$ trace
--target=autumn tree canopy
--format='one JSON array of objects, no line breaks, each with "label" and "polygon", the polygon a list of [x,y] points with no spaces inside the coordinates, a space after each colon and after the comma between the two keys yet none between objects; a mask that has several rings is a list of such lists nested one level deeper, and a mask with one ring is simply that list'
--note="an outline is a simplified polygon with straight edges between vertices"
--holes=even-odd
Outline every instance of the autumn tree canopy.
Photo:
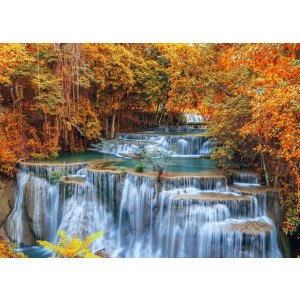
[{"label": "autumn tree canopy", "polygon": [[214,158],[219,162],[229,159],[239,160],[246,165],[255,166],[260,170],[267,184],[274,185],[280,193],[286,213],[286,232],[296,232],[299,223],[300,139],[299,63],[300,55],[300,44],[118,44],[63,44],[0,44],[0,172],[8,176],[14,176],[19,162],[28,159],[44,159],[57,156],[60,151],[74,151],[83,150],[98,137],[114,138],[117,131],[145,129],[163,124],[180,124],[182,113],[187,112],[199,112],[210,120],[210,133],[219,143],[214,150]]}]

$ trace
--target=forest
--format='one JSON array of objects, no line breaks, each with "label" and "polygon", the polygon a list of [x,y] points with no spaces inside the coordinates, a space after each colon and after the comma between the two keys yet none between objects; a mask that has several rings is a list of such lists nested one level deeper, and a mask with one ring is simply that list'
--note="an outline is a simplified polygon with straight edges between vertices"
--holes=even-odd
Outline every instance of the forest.
[{"label": "forest", "polygon": [[113,44],[97,43],[75,44],[68,43],[50,44],[26,43],[10,44],[0,44],[0,173],[3,178],[15,177],[20,162],[55,158],[64,152],[80,152],[86,149],[100,137],[113,140],[117,133],[152,129],[162,125],[181,125],[183,113],[198,113],[205,117],[211,138],[217,140],[212,156],[224,173],[229,172],[224,162],[233,159],[258,170],[267,186],[273,186],[280,196],[284,219],[284,233],[299,237],[300,174],[300,44],[178,44],[158,44],[128,43]]}]

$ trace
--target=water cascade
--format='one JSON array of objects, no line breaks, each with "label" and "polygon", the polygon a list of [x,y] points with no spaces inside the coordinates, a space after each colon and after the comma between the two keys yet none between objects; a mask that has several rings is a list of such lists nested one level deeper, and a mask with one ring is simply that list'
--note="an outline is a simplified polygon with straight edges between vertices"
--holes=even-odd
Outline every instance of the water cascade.
[{"label": "water cascade", "polygon": [[[43,239],[52,240],[56,235],[56,224],[58,208],[59,190],[59,185],[56,181],[54,176],[50,175],[62,176],[60,174],[73,175],[84,166],[80,164],[75,164],[73,165],[62,165],[58,166],[52,165],[21,165],[17,177],[17,185],[18,189],[14,209],[4,225],[5,230],[11,233],[11,239],[19,244],[23,243],[27,244],[30,243],[36,239]],[[29,222],[25,222],[28,218]]]},{"label": "water cascade", "polygon": [[185,113],[182,118],[182,121],[187,124],[194,123],[200,123],[204,121],[204,118],[200,115],[196,113]]},{"label": "water cascade", "polygon": [[249,174],[246,173],[242,174],[234,174],[234,181],[233,181],[235,185],[249,186],[250,185],[259,186],[258,179],[258,175],[256,174]]},{"label": "water cascade", "polygon": [[[76,232],[81,239],[102,229],[106,232],[93,246],[93,251],[104,248],[114,257],[280,257],[276,230],[272,220],[268,217],[266,207],[267,195],[263,193],[261,197],[243,195],[237,191],[229,190],[225,176],[186,176],[164,177],[160,185],[155,178],[147,175],[123,174],[117,171],[97,171],[89,170],[87,165],[75,164],[67,166],[21,166],[18,176],[18,192],[14,210],[2,228],[11,239],[25,245],[34,244],[35,239],[44,239],[55,241],[55,233],[58,228],[62,228],[71,236]],[[58,170],[66,172],[57,181],[53,181],[53,176]],[[245,183],[241,175],[240,182]]]},{"label": "water cascade", "polygon": [[192,156],[211,155],[211,149],[215,145],[211,142],[210,142],[206,136],[198,135],[189,135],[185,136],[175,135],[169,135],[147,134],[118,134],[118,139],[124,142],[119,144],[113,152],[118,153],[130,154],[137,141],[146,142],[148,151],[155,151],[160,148],[168,148],[171,144],[175,144],[175,152],[174,156]]}]

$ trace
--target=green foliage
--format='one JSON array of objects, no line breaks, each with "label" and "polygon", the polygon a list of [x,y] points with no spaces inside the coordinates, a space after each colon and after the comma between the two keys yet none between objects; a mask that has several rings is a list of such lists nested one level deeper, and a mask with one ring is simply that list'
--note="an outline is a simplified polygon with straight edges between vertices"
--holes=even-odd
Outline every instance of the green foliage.
[{"label": "green foliage", "polygon": [[144,160],[142,161],[153,166],[153,169],[159,172],[159,178],[163,173],[172,163],[173,156],[175,149],[175,144],[171,144],[167,149],[161,149],[157,151],[153,152],[146,152],[146,156]]},{"label": "green foliage", "polygon": [[100,138],[101,143],[90,145],[94,148],[89,149],[95,151],[100,151],[104,153],[105,159],[105,164],[109,164],[109,160],[113,154],[113,152],[116,148],[120,141],[116,139],[110,140],[106,140],[102,138]]},{"label": "green foliage", "polygon": [[50,182],[51,184],[55,184],[59,181],[61,177],[66,176],[68,176],[69,175],[67,171],[65,170],[55,170],[57,171],[53,171],[50,175]]},{"label": "green foliage", "polygon": [[139,172],[143,172],[143,171],[146,167],[147,165],[143,163],[140,161],[138,162],[137,163],[134,168],[135,170],[135,171]]},{"label": "green foliage", "polygon": [[138,162],[142,160],[146,157],[147,149],[147,143],[141,142],[139,142],[134,145],[135,146],[131,151],[131,153]]},{"label": "green foliage", "polygon": [[126,174],[127,168],[125,167],[120,167],[120,169],[122,173],[122,174]]}]

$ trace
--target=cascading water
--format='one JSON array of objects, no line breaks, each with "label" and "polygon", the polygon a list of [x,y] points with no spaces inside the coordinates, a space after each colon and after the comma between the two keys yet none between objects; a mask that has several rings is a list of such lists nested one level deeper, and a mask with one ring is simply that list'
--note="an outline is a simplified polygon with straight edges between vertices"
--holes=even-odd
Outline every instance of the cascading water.
[{"label": "cascading water", "polygon": [[[116,146],[113,153],[118,153],[131,154],[136,142],[139,141],[143,142],[147,142],[147,150],[151,152],[160,149],[168,148],[170,145],[175,144],[175,151],[174,156],[192,156],[211,155],[211,148],[214,147],[214,143],[209,141],[206,136],[189,135],[189,136],[158,135],[142,134],[118,134],[118,139],[122,141],[126,141],[126,143],[122,143]],[[132,143],[129,142],[132,141]]]},{"label": "cascading water", "polygon": [[8,227],[10,229],[11,233],[11,239],[19,244],[20,244],[23,238],[23,203],[24,191],[25,187],[29,180],[31,174],[23,172],[19,172],[17,176],[17,194],[15,203],[15,207],[11,214],[8,218],[7,223],[9,224]]},{"label": "cascading water", "polygon": [[[121,256],[130,257],[281,257],[278,247],[276,231],[273,227],[272,222],[266,215],[266,206],[265,199],[259,200],[255,197],[249,197],[245,200],[241,195],[226,193],[225,179],[207,178],[170,178],[164,179],[161,193],[157,195],[153,189],[153,180],[146,177],[141,179],[129,174],[126,178],[122,198],[120,213],[128,216],[129,220],[123,217],[118,230],[120,233],[127,223],[126,234],[121,235],[122,239],[119,243],[122,249]],[[213,194],[217,192],[220,199],[224,196],[226,200],[204,200],[200,198],[207,193]],[[131,223],[135,224],[140,230],[133,230]],[[138,220],[137,225],[130,216],[134,216],[134,220]],[[236,198],[228,200],[230,196]],[[242,200],[236,200],[239,196]]]},{"label": "cascading water", "polygon": [[234,173],[233,183],[236,185],[249,186],[253,185],[255,186],[259,186],[258,179],[258,175],[256,174],[245,174],[247,173],[242,174],[236,173],[235,175]]},{"label": "cascading water", "polygon": [[119,194],[121,182],[121,174],[112,174],[105,172],[86,172],[86,182],[78,184],[74,183],[69,184],[67,183],[62,184],[60,193],[62,202],[57,226],[69,234],[76,233],[82,240],[93,233],[105,230],[105,235],[93,243],[92,250],[95,250],[104,248],[111,248],[111,242],[115,241],[114,236],[116,233],[116,224],[117,204],[116,199],[119,199]]},{"label": "cascading water", "polygon": [[205,119],[202,116],[196,113],[185,113],[183,116],[183,122],[187,123],[185,124],[195,123],[199,123],[203,121]]},{"label": "cascading water", "polygon": [[[92,250],[107,249],[113,256],[126,257],[280,257],[276,230],[272,220],[268,218],[266,209],[267,195],[263,194],[259,197],[242,195],[237,192],[229,192],[225,177],[212,176],[208,177],[193,176],[165,177],[160,185],[154,177],[127,173],[124,180],[121,172],[97,171],[88,170],[86,165],[71,166],[36,166],[21,166],[18,176],[18,193],[14,210],[4,226],[11,239],[20,243],[26,242],[25,225],[27,218],[28,230],[34,237],[33,241],[39,238],[57,242],[54,234],[58,228],[62,228],[71,236],[76,232],[81,240],[93,233],[104,230],[104,235],[93,244]],[[54,183],[52,173],[59,170],[67,171],[68,176]]]},{"label": "cascading water", "polygon": [[57,181],[53,182],[54,177],[50,174],[64,174],[73,175],[82,168],[82,165],[77,164],[75,165],[62,165],[58,166],[52,165],[31,165],[29,166],[21,164],[17,177],[18,190],[14,209],[3,226],[6,232],[9,232],[11,240],[15,241],[19,245],[28,243],[27,240],[45,239],[53,241],[56,235],[57,217],[59,206],[59,185]]}]

